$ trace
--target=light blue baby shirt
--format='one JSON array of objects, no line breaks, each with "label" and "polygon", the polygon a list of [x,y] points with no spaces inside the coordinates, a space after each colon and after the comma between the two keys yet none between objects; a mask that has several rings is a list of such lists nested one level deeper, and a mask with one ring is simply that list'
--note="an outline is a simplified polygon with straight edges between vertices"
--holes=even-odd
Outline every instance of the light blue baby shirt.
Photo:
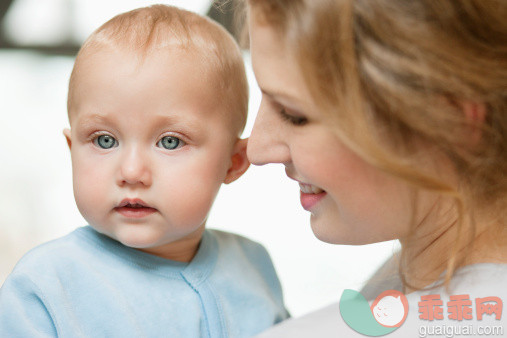
[{"label": "light blue baby shirt", "polygon": [[165,259],[130,248],[97,232],[88,226],[76,230],[67,236],[44,244],[32,250],[23,257],[0,289],[0,337],[195,337],[248,337],[256,334],[288,317],[283,301],[280,284],[268,253],[261,245],[240,236],[215,230],[205,230],[197,255],[189,264]]}]

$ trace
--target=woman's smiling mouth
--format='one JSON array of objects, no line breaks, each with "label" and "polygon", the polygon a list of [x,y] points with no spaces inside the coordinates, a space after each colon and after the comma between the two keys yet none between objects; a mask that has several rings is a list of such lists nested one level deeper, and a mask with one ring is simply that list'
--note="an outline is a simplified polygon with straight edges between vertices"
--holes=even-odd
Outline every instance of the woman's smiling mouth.
[{"label": "woman's smiling mouth", "polygon": [[300,200],[302,205],[305,210],[309,211],[323,198],[328,194],[322,189],[312,185],[299,182],[300,190],[301,191],[300,196]]}]

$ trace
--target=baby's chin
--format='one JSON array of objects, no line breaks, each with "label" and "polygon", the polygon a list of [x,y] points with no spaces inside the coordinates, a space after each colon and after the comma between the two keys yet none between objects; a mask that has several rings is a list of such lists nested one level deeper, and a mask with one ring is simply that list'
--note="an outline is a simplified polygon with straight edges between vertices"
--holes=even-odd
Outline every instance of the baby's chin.
[{"label": "baby's chin", "polygon": [[150,227],[136,224],[130,225],[123,225],[120,227],[98,227],[92,226],[95,230],[115,240],[128,247],[136,249],[147,249],[159,246],[171,242],[171,240],[164,238],[166,234],[162,234],[158,231]]}]

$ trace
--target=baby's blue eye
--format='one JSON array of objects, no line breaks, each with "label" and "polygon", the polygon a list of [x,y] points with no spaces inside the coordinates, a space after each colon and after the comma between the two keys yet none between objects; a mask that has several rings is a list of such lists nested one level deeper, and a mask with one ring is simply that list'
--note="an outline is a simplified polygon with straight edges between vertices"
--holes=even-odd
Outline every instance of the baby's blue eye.
[{"label": "baby's blue eye", "polygon": [[172,136],[165,136],[159,141],[157,145],[166,149],[171,150],[175,149],[182,146],[183,144],[183,140],[182,142],[179,138]]},{"label": "baby's blue eye", "polygon": [[94,144],[104,149],[109,149],[117,145],[117,143],[116,139],[109,135],[101,135],[94,139]]}]

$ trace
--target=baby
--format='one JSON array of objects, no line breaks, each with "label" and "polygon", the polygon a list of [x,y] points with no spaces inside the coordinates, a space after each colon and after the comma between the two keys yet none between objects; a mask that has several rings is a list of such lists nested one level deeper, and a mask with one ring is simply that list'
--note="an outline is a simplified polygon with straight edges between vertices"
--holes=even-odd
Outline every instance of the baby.
[{"label": "baby", "polygon": [[251,336],[288,317],[283,302],[280,284],[266,250],[258,244],[237,235],[213,230],[204,230],[207,216],[222,183],[231,183],[247,171],[246,140],[238,139],[246,122],[248,91],[240,50],[230,35],[217,24],[196,14],[165,5],[158,5],[121,14],[103,25],[86,40],[76,59],[69,86],[68,107],[70,126],[64,133],[71,151],[75,200],[80,211],[90,225],[79,229],[66,236],[33,249],[17,265],[2,287],[0,293],[0,337],[236,337]]}]

